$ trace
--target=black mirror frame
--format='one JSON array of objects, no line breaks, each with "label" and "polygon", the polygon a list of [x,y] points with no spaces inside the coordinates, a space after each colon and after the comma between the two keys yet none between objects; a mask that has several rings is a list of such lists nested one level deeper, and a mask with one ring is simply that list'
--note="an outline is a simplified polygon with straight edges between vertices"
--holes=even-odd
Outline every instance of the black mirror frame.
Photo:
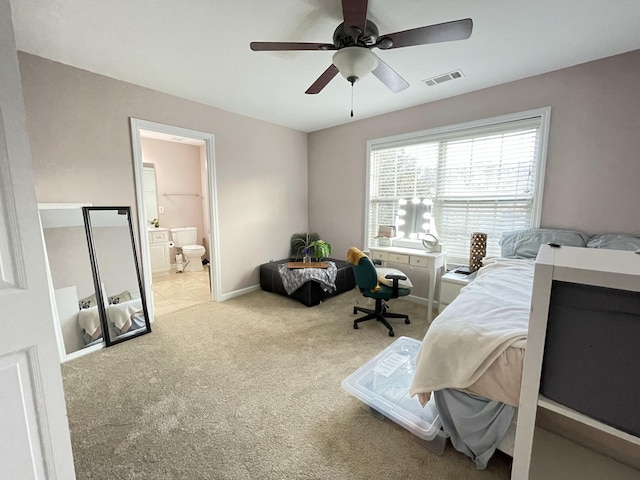
[{"label": "black mirror frame", "polygon": [[[91,206],[89,207],[82,207],[88,246],[90,256],[97,302],[104,339],[106,347],[118,344],[146,334],[151,333],[151,328],[147,306],[143,280],[136,247],[131,217],[131,207],[127,206]],[[91,226],[90,211],[105,211],[111,210],[126,213],[128,222],[130,238],[137,279],[145,320],[146,328],[120,339],[112,340],[109,332],[108,319],[105,304],[106,300],[103,295],[99,270]]]}]

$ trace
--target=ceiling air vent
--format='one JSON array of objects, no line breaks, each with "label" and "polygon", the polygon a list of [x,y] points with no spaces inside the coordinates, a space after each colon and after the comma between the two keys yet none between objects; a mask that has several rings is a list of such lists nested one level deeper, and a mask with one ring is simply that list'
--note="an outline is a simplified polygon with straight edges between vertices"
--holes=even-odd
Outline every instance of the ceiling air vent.
[{"label": "ceiling air vent", "polygon": [[452,80],[460,78],[464,75],[460,69],[455,71],[444,74],[439,75],[431,78],[422,80],[427,86],[433,86]]}]

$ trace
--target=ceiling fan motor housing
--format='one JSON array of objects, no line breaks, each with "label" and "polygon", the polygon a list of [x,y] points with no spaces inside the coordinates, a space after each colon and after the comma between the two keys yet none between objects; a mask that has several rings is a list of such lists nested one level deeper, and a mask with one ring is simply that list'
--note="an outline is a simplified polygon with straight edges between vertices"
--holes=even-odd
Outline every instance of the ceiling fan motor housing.
[{"label": "ceiling fan motor housing", "polygon": [[333,44],[338,49],[351,46],[357,46],[370,48],[376,44],[379,35],[379,31],[376,25],[371,21],[367,19],[365,31],[363,32],[356,28],[352,27],[346,27],[343,21],[335,30],[333,36]]}]

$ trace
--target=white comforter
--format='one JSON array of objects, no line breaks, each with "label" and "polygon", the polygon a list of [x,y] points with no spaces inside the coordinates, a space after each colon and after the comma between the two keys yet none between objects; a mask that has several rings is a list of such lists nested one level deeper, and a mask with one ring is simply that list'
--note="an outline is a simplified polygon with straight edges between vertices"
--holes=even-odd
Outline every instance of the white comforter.
[{"label": "white comforter", "polygon": [[[109,304],[106,309],[108,320],[115,325],[118,329],[122,329],[125,324],[130,320],[132,315],[142,309],[142,303],[140,297],[116,304]],[[93,335],[100,326],[100,320],[97,306],[86,309],[80,310],[79,315],[79,321],[80,327],[86,331],[89,335]]]},{"label": "white comforter", "polygon": [[434,321],[427,331],[417,358],[417,369],[410,391],[411,396],[425,394],[445,388],[466,388],[476,382],[496,359],[510,346],[527,336],[533,275],[534,260],[518,260],[496,258],[484,260],[485,266],[480,269],[475,280],[462,289],[461,293]]},{"label": "white comforter", "polygon": [[109,321],[113,323],[118,329],[122,330],[125,325],[130,321],[132,315],[142,309],[142,303],[140,298],[135,298],[133,299],[116,304],[109,305],[107,308],[107,314]]}]

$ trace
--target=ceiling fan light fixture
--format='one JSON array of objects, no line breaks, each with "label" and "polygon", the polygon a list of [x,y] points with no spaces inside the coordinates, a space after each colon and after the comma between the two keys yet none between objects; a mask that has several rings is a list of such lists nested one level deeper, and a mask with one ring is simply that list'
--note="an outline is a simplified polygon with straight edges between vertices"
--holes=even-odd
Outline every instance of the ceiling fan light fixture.
[{"label": "ceiling fan light fixture", "polygon": [[352,84],[356,81],[364,77],[377,67],[379,62],[377,56],[365,47],[352,46],[339,49],[333,56],[333,63],[338,69],[342,76],[346,78]]}]

